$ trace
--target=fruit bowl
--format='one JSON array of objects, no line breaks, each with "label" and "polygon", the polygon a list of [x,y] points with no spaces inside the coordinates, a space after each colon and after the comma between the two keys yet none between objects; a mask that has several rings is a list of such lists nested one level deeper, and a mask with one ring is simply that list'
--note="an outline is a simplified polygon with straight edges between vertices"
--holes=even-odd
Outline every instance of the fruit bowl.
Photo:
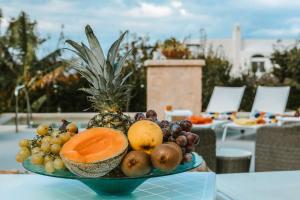
[{"label": "fruit bowl", "polygon": [[98,194],[108,193],[111,194],[126,194],[130,193],[136,189],[140,185],[149,178],[165,176],[185,172],[191,170],[199,166],[203,161],[202,157],[195,153],[192,153],[193,157],[191,161],[187,163],[179,165],[175,170],[168,172],[164,172],[157,169],[153,169],[151,173],[147,175],[139,177],[109,177],[89,178],[81,177],[73,174],[67,170],[58,170],[53,173],[47,173],[42,166],[34,165],[31,163],[30,159],[26,159],[23,163],[23,167],[28,171],[42,175],[60,178],[71,179],[75,179],[80,181],[86,185]]}]

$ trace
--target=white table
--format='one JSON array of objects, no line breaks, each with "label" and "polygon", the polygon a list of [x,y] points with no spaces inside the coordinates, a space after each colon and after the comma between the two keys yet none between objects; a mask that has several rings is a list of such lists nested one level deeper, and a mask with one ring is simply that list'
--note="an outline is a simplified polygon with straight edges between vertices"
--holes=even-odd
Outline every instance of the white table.
[{"label": "white table", "polygon": [[180,110],[178,109],[179,110],[165,111],[165,120],[172,121],[172,118],[175,117],[189,117],[193,115],[192,111],[191,110],[181,109]]},{"label": "white table", "polygon": [[240,125],[233,122],[229,122],[231,123],[224,124],[224,128],[222,137],[222,141],[225,141],[227,134],[228,131],[231,130],[237,130],[241,131],[241,130],[249,132],[246,134],[249,134],[256,133],[259,128],[265,126],[277,126],[277,124],[276,123],[272,124],[261,124],[248,126],[246,125]]},{"label": "white table", "polygon": [[278,124],[281,125],[286,124],[284,123],[295,122],[300,122],[300,117],[279,117],[277,118],[278,120]]},{"label": "white table", "polygon": [[223,126],[225,124],[231,122],[227,120],[213,120],[213,122],[208,124],[193,124],[192,128],[196,129],[203,128],[209,128],[213,129]]},{"label": "white table", "polygon": [[122,196],[104,195],[99,196],[82,183],[76,180],[63,179],[30,174],[31,175],[0,175],[0,199],[3,200],[116,200],[120,199],[124,200],[128,200],[132,199],[137,200],[141,199],[144,200],[164,200],[168,199],[181,200],[214,200],[216,195],[215,182],[215,174],[211,172],[187,172],[175,175],[149,179],[135,190],[131,195]]},{"label": "white table", "polygon": [[300,171],[285,171],[283,172],[267,172],[251,173],[229,174],[225,174],[217,175],[217,189],[218,191],[217,200],[300,200]]}]

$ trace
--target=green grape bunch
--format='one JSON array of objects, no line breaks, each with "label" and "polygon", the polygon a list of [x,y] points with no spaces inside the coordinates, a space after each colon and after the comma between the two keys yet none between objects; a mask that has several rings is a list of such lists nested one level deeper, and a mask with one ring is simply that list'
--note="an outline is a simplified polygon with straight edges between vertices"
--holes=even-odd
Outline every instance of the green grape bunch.
[{"label": "green grape bunch", "polygon": [[62,120],[63,124],[57,130],[53,128],[46,124],[42,124],[37,127],[36,132],[36,136],[32,139],[23,139],[19,141],[19,145],[20,149],[16,156],[16,161],[21,163],[25,161],[26,159],[30,159],[31,163],[35,165],[39,165],[44,166],[46,172],[51,173],[55,172],[55,170],[60,170],[65,169],[65,165],[60,157],[59,153],[63,145],[68,141],[76,134],[78,133],[78,129],[76,124],[69,122],[65,120]]}]

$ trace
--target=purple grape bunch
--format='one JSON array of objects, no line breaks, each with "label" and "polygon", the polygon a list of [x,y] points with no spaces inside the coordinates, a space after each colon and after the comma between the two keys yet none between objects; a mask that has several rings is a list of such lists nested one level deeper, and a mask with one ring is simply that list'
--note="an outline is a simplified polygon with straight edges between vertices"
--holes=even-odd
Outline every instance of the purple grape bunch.
[{"label": "purple grape bunch", "polygon": [[157,113],[153,110],[148,110],[146,113],[146,118],[152,120],[150,121],[155,121],[153,122],[157,121]]},{"label": "purple grape bunch", "polygon": [[137,113],[136,113],[134,117],[135,121],[138,121],[143,120],[147,117],[143,114],[145,113],[139,112]]},{"label": "purple grape bunch", "polygon": [[148,110],[145,114],[141,112],[136,113],[134,117],[135,122],[136,121],[145,120],[149,120],[155,122],[157,122],[157,113],[153,110]]},{"label": "purple grape bunch", "polygon": [[190,121],[186,120],[179,121],[175,122],[169,122],[165,120],[162,120],[159,124],[162,129],[164,136],[164,142],[174,142],[180,146],[182,150],[183,155],[183,161],[181,162],[187,162],[191,161],[192,157],[192,156],[191,152],[195,150],[195,145],[199,144],[200,139],[198,135],[191,132],[192,127],[192,123]]}]

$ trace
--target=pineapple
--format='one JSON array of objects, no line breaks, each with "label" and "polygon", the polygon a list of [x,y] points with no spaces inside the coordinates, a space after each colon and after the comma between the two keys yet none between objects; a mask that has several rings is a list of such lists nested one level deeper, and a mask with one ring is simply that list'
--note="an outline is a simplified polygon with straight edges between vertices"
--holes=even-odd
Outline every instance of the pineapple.
[{"label": "pineapple", "polygon": [[131,51],[128,51],[126,55],[117,61],[116,60],[120,44],[127,32],[125,32],[113,43],[108,52],[106,60],[101,47],[90,26],[88,24],[85,28],[86,35],[89,43],[89,47],[82,43],[81,45],[71,40],[67,40],[65,41],[75,49],[69,49],[78,55],[81,59],[73,60],[71,62],[71,66],[81,74],[81,76],[87,80],[90,86],[89,88],[82,88],[80,89],[88,94],[88,100],[92,103],[92,107],[99,113],[92,118],[88,123],[87,128],[96,127],[105,127],[117,129],[125,133],[126,133],[131,123],[130,117],[122,113],[122,109],[126,103],[130,94],[131,85],[125,83],[132,73],[132,72],[126,74],[122,73],[122,67],[127,57]]}]

